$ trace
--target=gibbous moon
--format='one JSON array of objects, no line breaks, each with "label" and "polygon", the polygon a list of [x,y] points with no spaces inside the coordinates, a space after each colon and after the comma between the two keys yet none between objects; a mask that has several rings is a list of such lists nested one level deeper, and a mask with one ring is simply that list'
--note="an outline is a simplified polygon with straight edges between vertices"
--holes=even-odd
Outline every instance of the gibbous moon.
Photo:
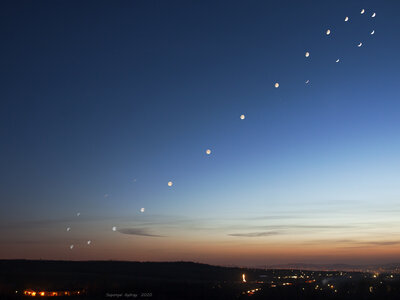
[{"label": "gibbous moon", "polygon": [[363,8],[361,11],[361,14],[364,14],[365,12],[365,10]]},{"label": "gibbous moon", "polygon": [[211,150],[209,149],[207,149],[206,152],[207,155],[210,155],[211,154]]},{"label": "gibbous moon", "polygon": [[242,114],[240,117],[241,120],[244,120],[245,119],[245,115]]},{"label": "gibbous moon", "polygon": [[375,11],[371,16],[373,19],[376,15],[376,14]]},{"label": "gibbous moon", "polygon": [[70,246],[71,251],[74,247],[74,245],[70,245]]},{"label": "gibbous moon", "polygon": [[140,211],[142,213],[146,212],[145,211],[145,208],[141,208]]},{"label": "gibbous moon", "polygon": [[375,31],[374,30],[369,34],[374,35]]},{"label": "gibbous moon", "polygon": [[72,229],[69,227],[67,227],[66,230],[69,231]]},{"label": "gibbous moon", "polygon": [[331,32],[329,28],[326,32],[326,35],[330,35]]},{"label": "gibbous moon", "polygon": [[277,82],[274,84],[275,88],[279,88],[279,83]]},{"label": "gibbous moon", "polygon": [[114,225],[112,228],[112,232],[113,230],[115,232],[117,229],[116,225],[115,227]]},{"label": "gibbous moon", "polygon": [[309,51],[308,53],[307,51],[305,54],[305,57],[309,57],[310,55]]},{"label": "gibbous moon", "polygon": [[356,46],[360,47],[364,44],[361,42]]},{"label": "gibbous moon", "polygon": [[170,188],[173,184],[173,182],[171,181],[170,182],[169,180],[168,185]]},{"label": "gibbous moon", "polygon": [[91,243],[90,239],[89,241],[88,239],[87,244],[90,245]]},{"label": "gibbous moon", "polygon": [[346,16],[344,21],[346,22],[350,19]]}]

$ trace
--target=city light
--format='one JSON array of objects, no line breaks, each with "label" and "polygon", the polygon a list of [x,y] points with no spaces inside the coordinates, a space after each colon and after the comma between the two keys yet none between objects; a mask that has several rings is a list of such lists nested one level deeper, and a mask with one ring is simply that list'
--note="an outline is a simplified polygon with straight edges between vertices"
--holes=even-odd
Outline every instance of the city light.
[{"label": "city light", "polygon": [[82,292],[78,290],[70,291],[43,291],[37,292],[31,289],[26,289],[28,290],[24,290],[23,294],[26,296],[30,296],[34,297],[38,296],[47,297],[66,296],[74,296],[82,294],[80,293]]}]

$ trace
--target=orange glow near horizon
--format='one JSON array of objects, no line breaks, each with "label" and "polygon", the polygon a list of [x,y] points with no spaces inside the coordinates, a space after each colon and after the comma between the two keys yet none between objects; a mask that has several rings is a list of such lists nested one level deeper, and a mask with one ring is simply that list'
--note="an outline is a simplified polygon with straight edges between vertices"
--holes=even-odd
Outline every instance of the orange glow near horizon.
[{"label": "orange glow near horizon", "polygon": [[[55,242],[45,245],[38,243],[30,243],[30,251],[28,257],[22,243],[3,243],[0,252],[0,257],[11,259],[28,259],[99,260],[148,261],[191,261],[219,265],[255,266],[272,265],[292,263],[311,263],[322,264],[327,263],[374,264],[394,262],[400,260],[400,244],[395,239],[393,234],[396,226],[390,227],[394,221],[390,221],[390,225],[360,227],[355,230],[349,230],[353,225],[344,228],[340,227],[341,220],[336,220],[335,226],[325,223],[319,217],[315,221],[299,219],[293,220],[289,218],[291,224],[283,226],[281,220],[256,220],[243,222],[239,219],[234,219],[228,223],[221,225],[219,221],[204,222],[192,227],[185,228],[173,225],[149,229],[149,233],[161,236],[145,236],[108,231],[99,233],[92,239],[97,241],[94,247],[78,247],[71,251],[65,243],[64,238],[59,238],[58,233],[54,232],[50,237]],[[41,229],[26,229],[29,236],[39,236]],[[209,230],[214,227],[221,229],[215,230]],[[267,229],[275,227],[280,229]],[[22,242],[24,237],[20,236]]]},{"label": "orange glow near horizon", "polygon": [[[295,241],[290,242],[270,241],[262,238],[258,238],[217,241],[213,240],[208,242],[201,240],[190,239],[186,240],[180,239],[155,239],[136,237],[123,236],[121,241],[107,243],[99,241],[95,252],[84,249],[80,251],[69,252],[67,257],[59,246],[51,246],[44,250],[38,245],[33,245],[30,254],[26,259],[37,259],[41,258],[50,259],[83,260],[102,260],[151,261],[192,261],[220,265],[256,266],[268,264],[297,263],[305,262],[310,263],[383,263],[397,261],[400,257],[400,245],[393,244],[383,245],[363,244],[356,242],[343,242],[327,241],[303,243]],[[20,248],[8,247],[2,247],[10,253],[7,258],[21,258],[25,253]],[[136,251],[132,253],[133,243]],[[156,249],[151,251],[148,249]]]}]

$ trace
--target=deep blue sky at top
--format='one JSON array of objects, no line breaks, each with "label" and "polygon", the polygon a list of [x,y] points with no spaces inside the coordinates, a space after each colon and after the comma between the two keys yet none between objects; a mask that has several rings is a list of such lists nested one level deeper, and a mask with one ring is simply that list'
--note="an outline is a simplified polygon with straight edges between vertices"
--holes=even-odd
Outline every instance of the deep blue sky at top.
[{"label": "deep blue sky at top", "polygon": [[[78,211],[95,215],[122,214],[145,206],[150,213],[207,214],[212,206],[215,215],[256,211],[268,206],[284,205],[292,200],[286,189],[293,189],[303,200],[363,198],[364,194],[350,196],[338,186],[347,184],[349,175],[362,191],[360,177],[367,186],[379,180],[387,183],[398,177],[400,117],[400,75],[399,3],[394,1],[2,1],[0,12],[0,138],[0,217],[6,219],[24,219],[71,215]],[[167,180],[174,180],[174,190],[168,189]],[[207,158],[203,152],[209,147],[213,155]],[[333,31],[329,38],[324,33],[328,27]],[[311,57],[305,60],[304,51],[310,51]],[[364,16],[359,15],[360,8],[368,10]],[[374,20],[369,17],[374,10],[378,14]],[[279,90],[272,87],[275,82],[281,83]],[[348,24],[343,21],[346,14],[351,18]],[[266,186],[270,188],[270,196],[262,189]],[[375,174],[371,177],[362,177],[370,171]],[[241,114],[247,115],[243,122],[238,118]],[[363,48],[355,47],[362,40]]]}]

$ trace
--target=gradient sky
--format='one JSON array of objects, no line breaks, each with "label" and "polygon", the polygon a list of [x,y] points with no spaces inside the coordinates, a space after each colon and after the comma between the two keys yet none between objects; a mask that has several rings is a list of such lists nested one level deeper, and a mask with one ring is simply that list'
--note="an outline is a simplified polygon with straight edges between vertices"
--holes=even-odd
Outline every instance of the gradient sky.
[{"label": "gradient sky", "polygon": [[[242,1],[12,1],[0,3],[0,80],[0,258],[159,260],[189,260],[218,264],[255,265],[296,262],[384,263],[400,261],[400,17],[400,1]],[[210,156],[205,155],[206,148],[213,150]],[[166,185],[169,179],[174,182],[173,188]]]}]

